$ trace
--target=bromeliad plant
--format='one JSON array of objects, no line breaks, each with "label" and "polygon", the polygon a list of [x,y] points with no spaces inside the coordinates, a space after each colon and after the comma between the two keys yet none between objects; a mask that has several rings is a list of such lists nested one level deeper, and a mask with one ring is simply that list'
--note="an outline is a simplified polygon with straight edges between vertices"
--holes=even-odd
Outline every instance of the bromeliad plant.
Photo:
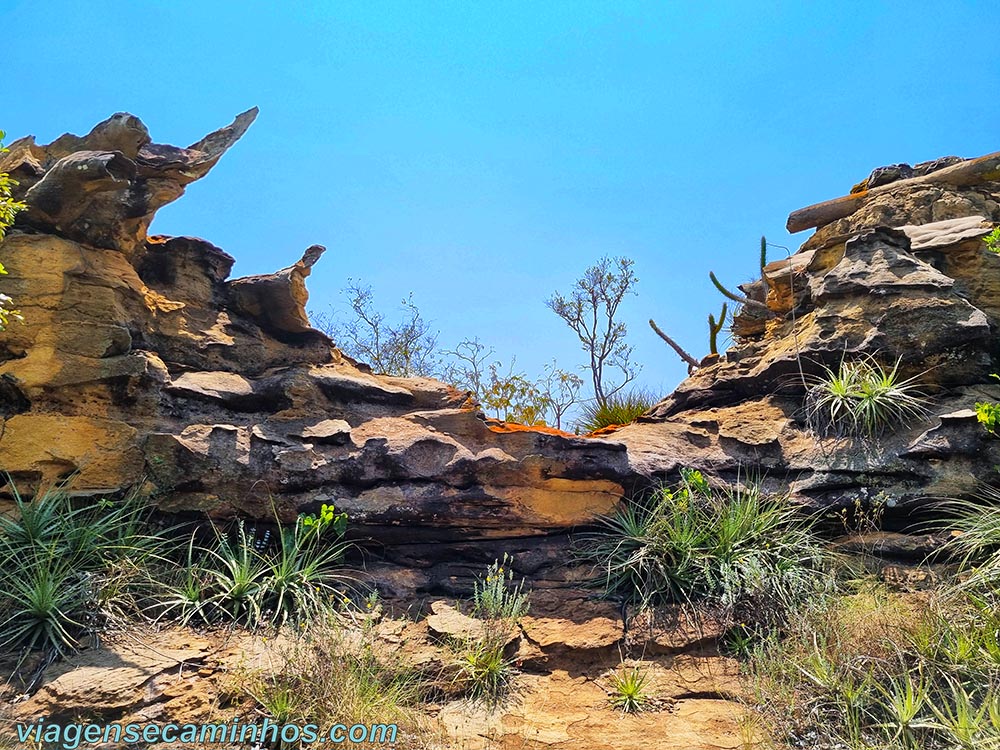
[{"label": "bromeliad plant", "polygon": [[323,504],[319,515],[300,515],[293,526],[280,529],[277,550],[258,549],[241,519],[227,532],[213,525],[211,543],[207,546],[195,545],[194,536],[189,544],[183,578],[170,587],[168,595],[161,603],[159,616],[175,618],[185,623],[196,619],[205,622],[231,621],[253,628],[268,624],[278,627],[289,621],[300,623],[323,611],[350,580],[343,572],[342,563],[348,544],[343,540],[347,522],[346,513],[337,513],[332,505]]},{"label": "bromeliad plant", "polygon": [[149,571],[161,557],[165,542],[163,535],[150,531],[148,507],[136,492],[120,499],[73,500],[66,484],[55,485],[26,501],[11,480],[7,486],[15,505],[13,514],[0,516],[0,651],[50,649],[61,654],[75,649],[84,636],[93,635],[129,614],[140,612],[157,588]]},{"label": "bromeliad plant", "polygon": [[678,487],[663,486],[649,496],[623,503],[616,513],[600,520],[600,530],[583,538],[579,553],[593,564],[598,574],[594,581],[609,596],[643,608],[662,604],[699,602],[716,606],[725,619],[770,622],[781,617],[783,612],[816,591],[823,581],[824,552],[807,519],[801,517],[785,497],[766,495],[756,484],[713,489],[699,471],[684,470]]},{"label": "bromeliad plant", "polygon": [[649,707],[651,703],[647,690],[649,678],[647,674],[637,667],[622,667],[610,677],[610,704],[624,713],[637,713]]},{"label": "bromeliad plant", "polygon": [[892,428],[904,427],[927,416],[928,403],[917,382],[923,374],[904,379],[899,376],[900,359],[889,370],[873,356],[865,355],[853,360],[843,359],[836,370],[824,366],[823,373],[807,379],[805,417],[808,425],[817,434],[847,437],[875,438]]}]

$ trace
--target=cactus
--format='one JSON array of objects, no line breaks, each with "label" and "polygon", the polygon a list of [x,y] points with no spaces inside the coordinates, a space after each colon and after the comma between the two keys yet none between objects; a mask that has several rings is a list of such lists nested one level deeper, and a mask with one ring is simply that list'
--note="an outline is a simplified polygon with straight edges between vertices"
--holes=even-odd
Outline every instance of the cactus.
[{"label": "cactus", "polygon": [[710,279],[717,289],[726,297],[748,308],[756,310],[762,313],[769,318],[776,316],[764,303],[733,293],[721,284],[713,272],[710,272]]},{"label": "cactus", "polygon": [[717,323],[712,313],[708,314],[710,354],[718,355],[717,339],[718,335],[723,329],[727,316],[728,310],[727,304],[724,301],[718,322]]},{"label": "cactus", "polygon": [[767,244],[766,237],[762,235],[760,245],[760,266],[762,273],[767,263]]},{"label": "cactus", "polygon": [[649,324],[655,333],[659,336],[670,346],[671,346],[678,355],[688,366],[688,370],[689,374],[699,367],[700,363],[686,351],[669,336],[662,331],[656,324],[653,319],[649,319]]}]

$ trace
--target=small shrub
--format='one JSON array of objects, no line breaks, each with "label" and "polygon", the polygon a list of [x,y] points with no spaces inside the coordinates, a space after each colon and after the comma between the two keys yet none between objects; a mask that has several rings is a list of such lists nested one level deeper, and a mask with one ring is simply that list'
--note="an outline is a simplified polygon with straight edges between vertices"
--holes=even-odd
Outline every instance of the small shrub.
[{"label": "small shrub", "polygon": [[1000,254],[1000,226],[997,226],[987,235],[983,239],[987,249],[989,251],[996,254]]},{"label": "small shrub", "polygon": [[605,403],[592,402],[583,407],[580,422],[580,428],[586,432],[592,432],[605,427],[629,424],[642,415],[656,404],[656,399],[649,393],[637,390],[626,393],[620,393],[610,396]]},{"label": "small shrub", "polygon": [[610,702],[613,707],[620,710],[624,713],[637,713],[647,708],[650,704],[650,700],[646,690],[648,682],[648,676],[637,667],[627,668],[623,667],[610,677]]},{"label": "small shrub", "polygon": [[917,386],[918,376],[903,380],[898,375],[899,361],[889,370],[870,355],[854,360],[842,360],[837,370],[824,367],[824,373],[813,377],[808,384],[805,409],[807,423],[816,433],[873,438],[883,434],[887,429],[907,426],[926,417],[928,409],[926,399]]},{"label": "small shrub", "polygon": [[601,572],[596,582],[606,594],[644,607],[673,602],[685,603],[699,601],[719,606],[730,616],[742,619],[775,619],[826,580],[822,572],[824,554],[818,539],[808,524],[784,498],[766,495],[755,485],[714,490],[698,471],[683,471],[681,485],[671,488],[664,486],[650,496],[623,504],[615,514],[600,520],[601,530],[584,538],[580,553]]},{"label": "small shrub", "polygon": [[477,579],[474,584],[472,616],[489,621],[508,621],[515,624],[529,611],[529,597],[523,592],[524,580],[515,584],[513,578],[514,573],[510,568],[511,558],[505,553],[502,559],[496,561],[489,567],[485,578]]}]

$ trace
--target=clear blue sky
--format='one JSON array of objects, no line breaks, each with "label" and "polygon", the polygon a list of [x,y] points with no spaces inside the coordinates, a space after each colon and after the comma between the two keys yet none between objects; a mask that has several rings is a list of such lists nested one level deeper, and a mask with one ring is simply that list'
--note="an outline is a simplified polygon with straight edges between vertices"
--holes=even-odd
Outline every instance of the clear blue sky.
[{"label": "clear blue sky", "polygon": [[292,263],[310,243],[330,248],[310,280],[313,309],[343,301],[338,293],[349,276],[368,281],[386,309],[410,291],[446,345],[476,334],[533,372],[554,355],[565,368],[584,362],[571,331],[542,304],[551,291],[565,288],[603,253],[634,257],[641,287],[624,308],[647,387],[667,393],[686,370],[645,324],[652,316],[697,356],[707,353],[706,315],[722,305],[707,276],[709,269],[733,285],[754,276],[759,236],[795,248],[808,237],[783,231],[789,211],[840,195],[880,164],[1000,151],[1000,8],[994,0],[979,2],[454,2],[145,2],[0,0],[7,77],[0,120],[10,139],[31,133],[44,143],[67,131],[81,134],[116,110],[140,115],[156,140],[186,146],[254,104],[262,111],[255,125],[210,175],[157,217],[154,232],[203,236],[237,257],[236,275],[266,272]]}]

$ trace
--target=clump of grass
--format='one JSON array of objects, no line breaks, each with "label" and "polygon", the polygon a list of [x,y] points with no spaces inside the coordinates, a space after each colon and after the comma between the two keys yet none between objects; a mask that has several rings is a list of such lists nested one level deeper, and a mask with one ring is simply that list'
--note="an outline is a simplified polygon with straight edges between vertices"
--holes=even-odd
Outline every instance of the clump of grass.
[{"label": "clump of grass", "polygon": [[825,557],[821,544],[808,523],[784,497],[766,495],[756,484],[714,490],[698,471],[682,471],[682,482],[676,487],[663,486],[649,496],[623,503],[616,513],[600,520],[600,530],[584,538],[580,550],[584,559],[592,562],[600,574],[595,581],[608,596],[645,607],[669,603],[701,602],[715,606],[735,621],[773,620],[811,594],[827,579],[822,571]]},{"label": "clump of grass", "polygon": [[265,625],[280,626],[289,621],[301,623],[311,619],[330,607],[350,578],[344,574],[342,562],[347,546],[343,539],[347,515],[336,513],[333,506],[323,504],[320,516],[300,515],[293,526],[280,528],[277,550],[257,549],[242,520],[238,520],[230,531],[226,532],[213,525],[211,545],[201,546],[189,541],[182,577],[169,588],[160,605],[160,617],[172,617],[185,624],[197,620],[205,623],[231,621],[253,629]]},{"label": "clump of grass", "polygon": [[0,516],[0,650],[50,649],[61,655],[76,649],[84,636],[93,635],[133,614],[138,614],[156,587],[149,570],[161,556],[165,542],[163,534],[150,532],[147,506],[136,492],[119,499],[72,499],[66,483],[50,486],[29,501],[22,498],[13,482],[8,480],[8,489],[16,505],[12,516]]},{"label": "clump of grass", "polygon": [[628,668],[623,666],[610,677],[610,702],[613,707],[620,710],[624,713],[636,713],[644,710],[650,706],[650,698],[647,692],[648,675],[637,667]]},{"label": "clump of grass", "polygon": [[842,747],[886,750],[974,748],[1000,748],[1000,716],[997,687],[1000,683],[1000,649],[993,645],[999,623],[995,613],[972,600],[895,594],[877,583],[865,582],[830,595],[792,615],[782,633],[773,633],[752,652],[745,666],[756,690],[756,706],[777,738],[823,748]]},{"label": "clump of grass", "polygon": [[886,430],[905,426],[925,418],[928,412],[927,400],[917,385],[920,375],[905,379],[899,376],[899,359],[891,369],[885,367],[870,354],[853,360],[843,359],[836,370],[825,366],[823,373],[807,379],[805,415],[808,426],[818,434],[870,438],[881,436]]},{"label": "clump of grass", "polygon": [[606,427],[629,424],[634,421],[655,405],[657,400],[652,394],[639,390],[626,393],[618,393],[609,397],[605,403],[591,402],[583,407],[579,425],[581,430],[585,432],[592,432]]},{"label": "clump of grass", "polygon": [[378,637],[378,613],[370,608],[358,617],[335,617],[329,612],[320,615],[297,629],[297,635],[276,645],[267,652],[268,667],[238,671],[230,688],[238,696],[249,698],[259,713],[277,723],[313,723],[326,728],[335,724],[398,725],[398,737],[417,747],[424,747],[429,734],[419,709],[431,685],[402,655],[402,644],[389,644]]}]

